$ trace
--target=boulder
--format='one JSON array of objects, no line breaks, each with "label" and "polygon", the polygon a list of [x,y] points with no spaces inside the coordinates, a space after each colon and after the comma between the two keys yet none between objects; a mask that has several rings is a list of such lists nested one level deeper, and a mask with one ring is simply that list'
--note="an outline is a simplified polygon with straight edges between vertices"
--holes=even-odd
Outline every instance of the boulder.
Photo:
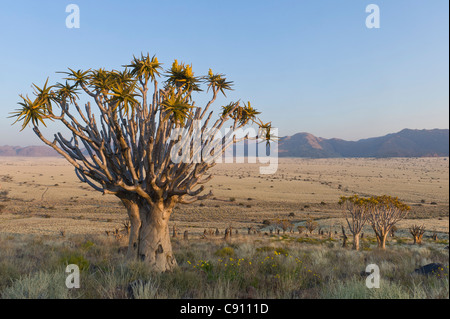
[{"label": "boulder", "polygon": [[415,269],[414,273],[416,274],[425,275],[427,276],[434,275],[438,277],[443,277],[448,274],[448,267],[440,263],[430,263],[419,268]]}]

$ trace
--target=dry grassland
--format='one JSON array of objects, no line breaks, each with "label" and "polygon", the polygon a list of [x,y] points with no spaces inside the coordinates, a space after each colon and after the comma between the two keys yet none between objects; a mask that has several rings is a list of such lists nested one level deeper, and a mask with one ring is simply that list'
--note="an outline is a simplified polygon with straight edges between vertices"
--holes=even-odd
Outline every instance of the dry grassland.
[{"label": "dry grassland", "polygon": [[[218,164],[213,170],[215,177],[206,187],[213,190],[214,198],[190,205],[179,205],[174,211],[171,225],[176,224],[180,232],[187,230],[194,236],[202,234],[205,229],[218,229],[222,232],[228,225],[242,233],[247,233],[248,226],[263,232],[269,231],[263,225],[263,220],[288,219],[293,223],[298,224],[310,217],[317,220],[321,228],[338,231],[344,222],[341,209],[337,203],[340,196],[353,194],[366,195],[388,195],[397,196],[412,207],[409,217],[398,225],[401,231],[405,231],[413,223],[425,224],[427,230],[437,232],[441,238],[448,239],[449,223],[449,158],[395,158],[391,159],[280,159],[277,173],[273,175],[259,175],[259,164]],[[68,235],[83,234],[102,234],[121,226],[126,219],[126,211],[116,197],[95,192],[89,186],[78,181],[70,164],[59,158],[24,158],[0,157],[0,219],[0,234],[18,234],[59,235],[62,230]]]}]

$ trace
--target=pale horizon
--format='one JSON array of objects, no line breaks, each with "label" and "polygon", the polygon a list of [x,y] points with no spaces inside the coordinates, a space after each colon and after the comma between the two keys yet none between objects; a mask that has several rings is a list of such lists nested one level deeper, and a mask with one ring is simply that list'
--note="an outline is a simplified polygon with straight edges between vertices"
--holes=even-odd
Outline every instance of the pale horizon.
[{"label": "pale horizon", "polygon": [[[449,128],[436,128],[438,127],[432,128],[413,128],[405,127],[405,128],[397,130],[398,131],[389,132],[380,135],[363,137],[355,139],[350,139],[342,138],[338,136],[322,136],[309,132],[301,131],[288,135],[281,135],[278,137],[282,138],[295,135],[296,134],[306,133],[314,135],[316,137],[326,139],[334,139],[332,138],[348,141],[357,141],[366,139],[371,138],[375,138],[384,136],[390,134],[394,134],[402,131],[407,129],[410,130],[416,130],[420,131],[427,130],[449,130]],[[0,146],[22,147],[45,146],[46,146],[42,141],[38,140],[37,140],[36,144],[0,144]]]}]

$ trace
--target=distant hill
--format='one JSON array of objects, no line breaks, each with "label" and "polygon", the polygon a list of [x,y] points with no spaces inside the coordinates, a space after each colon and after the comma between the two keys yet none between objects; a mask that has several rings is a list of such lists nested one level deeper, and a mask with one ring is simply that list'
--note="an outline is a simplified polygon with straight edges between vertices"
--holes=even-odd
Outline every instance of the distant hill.
[{"label": "distant hill", "polygon": [[449,156],[449,129],[419,130],[405,129],[397,133],[394,133],[379,137],[357,140],[359,141],[348,141],[334,138],[330,139],[320,138],[308,133],[299,133],[294,135],[281,138],[279,142],[279,157],[286,157],[330,158],[337,157],[419,157],[442,156]]},{"label": "distant hill", "polygon": [[[308,133],[299,133],[292,136],[283,137],[279,141],[279,157],[333,158],[340,157],[416,157],[449,156],[449,129],[419,130],[405,129],[397,133],[390,134],[380,137],[370,138],[357,141],[348,141],[336,138],[328,139],[320,138]],[[50,147],[45,146],[30,146],[26,147],[12,146],[0,146],[0,156],[21,156],[34,157],[61,156]]]},{"label": "distant hill", "polygon": [[51,147],[45,146],[29,146],[25,147],[15,146],[0,146],[0,156],[14,156],[35,157],[42,157],[57,156],[61,156],[55,151]]}]

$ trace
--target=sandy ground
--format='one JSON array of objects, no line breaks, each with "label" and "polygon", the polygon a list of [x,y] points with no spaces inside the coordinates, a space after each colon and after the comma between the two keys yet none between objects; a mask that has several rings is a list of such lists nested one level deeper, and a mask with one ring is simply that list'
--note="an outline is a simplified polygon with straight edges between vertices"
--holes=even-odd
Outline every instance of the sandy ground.
[{"label": "sandy ground", "polygon": [[[412,207],[409,217],[398,225],[401,231],[406,232],[408,227],[414,223],[425,224],[428,230],[435,231],[448,238],[449,224],[449,158],[396,158],[392,159],[281,159],[275,175],[259,175],[259,164],[219,164],[213,170],[215,177],[206,187],[206,191],[213,190],[214,198],[190,205],[181,205],[173,211],[171,226],[175,223],[181,232],[188,228],[190,233],[199,234],[205,229],[224,229],[230,225],[242,232],[246,232],[248,227],[262,228],[264,220],[286,218],[295,223],[300,223],[309,217],[316,218],[322,228],[338,230],[345,221],[342,217],[342,210],[337,203],[340,196],[353,194],[368,195],[387,195],[397,196]],[[34,158],[0,157],[0,195],[0,234],[35,234],[58,235],[62,230],[67,234],[96,234],[122,227],[122,223],[126,220],[126,212],[119,200],[111,195],[102,195],[77,179],[72,166],[61,158]]]}]

